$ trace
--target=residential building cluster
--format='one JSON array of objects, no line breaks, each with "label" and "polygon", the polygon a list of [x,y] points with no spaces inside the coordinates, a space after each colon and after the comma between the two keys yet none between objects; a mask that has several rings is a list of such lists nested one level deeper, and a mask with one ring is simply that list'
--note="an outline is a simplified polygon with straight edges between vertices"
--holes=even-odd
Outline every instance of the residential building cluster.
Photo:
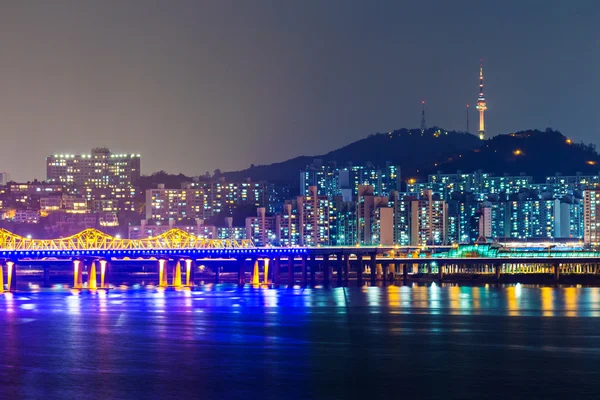
[{"label": "residential building cluster", "polygon": [[260,245],[339,245],[344,246],[367,245],[445,245],[495,241],[583,241],[588,244],[600,243],[600,175],[550,176],[540,183],[535,183],[530,175],[496,176],[482,172],[430,175],[425,183],[409,178],[405,183],[401,182],[399,168],[389,166],[385,168],[320,166],[312,165],[300,174],[300,196],[287,202],[279,213],[270,214],[261,208],[256,215],[246,219],[246,235]]},{"label": "residential building cluster", "polygon": [[140,156],[136,154],[114,154],[106,148],[97,148],[85,155],[48,155],[46,182],[10,183],[7,173],[0,174],[0,219],[3,224],[30,225],[42,222],[47,233],[62,235],[90,227],[116,227],[121,225],[118,216],[125,212],[136,214],[141,222],[127,223],[129,238],[156,236],[175,226],[202,237],[237,240],[251,239],[258,245],[289,246],[312,246],[445,245],[492,241],[532,241],[569,240],[595,244],[600,242],[600,175],[549,176],[539,183],[528,175],[498,176],[482,172],[429,175],[428,180],[402,179],[399,166],[348,165],[342,166],[316,161],[300,172],[297,196],[291,196],[289,187],[268,182],[228,181],[222,178],[199,178],[174,189],[163,185],[140,192]]}]

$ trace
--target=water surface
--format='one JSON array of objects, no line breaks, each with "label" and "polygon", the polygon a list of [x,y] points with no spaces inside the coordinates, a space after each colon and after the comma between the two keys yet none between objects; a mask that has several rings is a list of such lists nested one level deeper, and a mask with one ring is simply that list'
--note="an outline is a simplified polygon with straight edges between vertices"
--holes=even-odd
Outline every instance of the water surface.
[{"label": "water surface", "polygon": [[389,287],[293,289],[238,288],[232,285],[207,285],[193,291],[160,290],[149,288],[114,290],[94,293],[63,290],[0,294],[0,399],[25,398],[122,399],[141,398],[241,398],[274,399],[318,398],[597,398],[600,394],[600,288],[475,287]]}]

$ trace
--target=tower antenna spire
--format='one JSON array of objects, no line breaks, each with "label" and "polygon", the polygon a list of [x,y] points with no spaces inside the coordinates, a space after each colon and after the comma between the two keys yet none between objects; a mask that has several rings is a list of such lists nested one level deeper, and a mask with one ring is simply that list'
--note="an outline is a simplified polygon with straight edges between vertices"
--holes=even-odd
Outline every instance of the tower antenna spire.
[{"label": "tower antenna spire", "polygon": [[422,107],[421,122],[420,127],[422,134],[428,128],[426,128],[425,109],[425,102],[423,99],[422,103]]},{"label": "tower antenna spire", "polygon": [[479,82],[479,94],[477,102],[476,108],[479,112],[479,129],[478,133],[481,140],[485,140],[485,127],[484,114],[487,109],[486,101],[484,95],[483,72],[483,60],[481,57],[480,61]]}]

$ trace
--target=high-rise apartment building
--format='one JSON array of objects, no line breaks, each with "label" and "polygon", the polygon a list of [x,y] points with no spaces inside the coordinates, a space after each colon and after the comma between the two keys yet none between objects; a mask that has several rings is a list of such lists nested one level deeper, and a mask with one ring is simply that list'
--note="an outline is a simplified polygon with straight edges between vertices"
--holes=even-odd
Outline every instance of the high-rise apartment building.
[{"label": "high-rise apartment building", "polygon": [[410,235],[411,241],[411,245],[415,246],[430,245],[442,245],[446,243],[446,226],[447,206],[444,200],[441,200],[438,196],[427,190],[421,198],[411,201],[411,231]]},{"label": "high-rise apartment building", "polygon": [[69,186],[100,188],[107,187],[119,187],[136,186],[140,176],[140,154],[113,154],[108,148],[93,148],[91,154],[83,155],[51,155],[47,157],[47,181],[51,183],[58,183]]},{"label": "high-rise apartment building", "polygon": [[600,190],[585,190],[583,196],[584,235],[584,244],[597,245],[600,241]]},{"label": "high-rise apartment building", "polygon": [[198,186],[194,188],[180,189],[167,189],[162,184],[156,189],[150,189],[146,191],[146,219],[160,222],[172,220],[176,221],[201,219],[205,219],[213,215],[210,209],[210,193],[207,188]]},{"label": "high-rise apartment building", "polygon": [[283,212],[276,216],[276,228],[278,237],[277,241],[280,246],[294,246],[299,245],[300,241],[299,234],[300,236],[298,218],[297,214],[293,211],[293,204],[288,203],[283,206]]},{"label": "high-rise apartment building", "polygon": [[300,230],[300,244],[305,246],[330,245],[330,202],[327,196],[319,196],[315,185],[309,188],[309,196],[297,196],[297,208]]},{"label": "high-rise apartment building", "polygon": [[[91,154],[77,155],[67,155],[63,154],[48,156],[46,161],[47,173],[47,182],[57,184],[61,184],[69,188],[70,192],[84,196],[89,201],[98,201],[99,205],[95,208],[104,211],[119,211],[124,210],[133,211],[135,208],[133,200],[135,196],[135,188],[140,177],[140,154],[113,154],[108,148],[93,148]],[[107,204],[101,201],[109,199],[113,200]]]},{"label": "high-rise apartment building", "polygon": [[277,240],[277,234],[276,217],[267,215],[265,207],[259,207],[257,210],[257,216],[246,218],[246,237],[252,240],[256,246],[264,246],[276,244]]}]

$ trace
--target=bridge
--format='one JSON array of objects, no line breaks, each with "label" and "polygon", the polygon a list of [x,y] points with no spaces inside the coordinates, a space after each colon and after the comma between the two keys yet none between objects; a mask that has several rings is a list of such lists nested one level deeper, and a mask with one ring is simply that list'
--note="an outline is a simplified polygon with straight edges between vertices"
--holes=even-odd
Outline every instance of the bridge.
[{"label": "bridge", "polygon": [[[49,286],[51,264],[58,261],[72,263],[73,288],[94,290],[110,288],[108,280],[111,263],[140,260],[155,263],[158,285],[164,287],[172,286],[176,287],[193,286],[198,262],[213,265],[214,281],[220,282],[221,264],[234,264],[240,286],[248,281],[253,284],[280,284],[284,279],[287,285],[316,283],[317,278],[327,286],[336,278],[338,284],[348,283],[351,275],[358,285],[363,285],[363,274],[368,273],[372,284],[400,279],[406,283],[410,275],[422,275],[442,281],[447,276],[458,274],[470,274],[489,275],[500,281],[502,274],[551,274],[558,283],[561,273],[600,274],[600,252],[574,249],[536,249],[508,248],[493,244],[426,247],[407,246],[303,247],[258,247],[250,240],[219,240],[202,238],[178,229],[172,229],[158,236],[136,240],[119,238],[94,229],[88,229],[69,237],[54,239],[31,239],[0,229],[0,292],[16,290],[17,273],[19,264],[35,261],[44,263],[44,285]],[[246,266],[251,266],[248,280]]]}]

